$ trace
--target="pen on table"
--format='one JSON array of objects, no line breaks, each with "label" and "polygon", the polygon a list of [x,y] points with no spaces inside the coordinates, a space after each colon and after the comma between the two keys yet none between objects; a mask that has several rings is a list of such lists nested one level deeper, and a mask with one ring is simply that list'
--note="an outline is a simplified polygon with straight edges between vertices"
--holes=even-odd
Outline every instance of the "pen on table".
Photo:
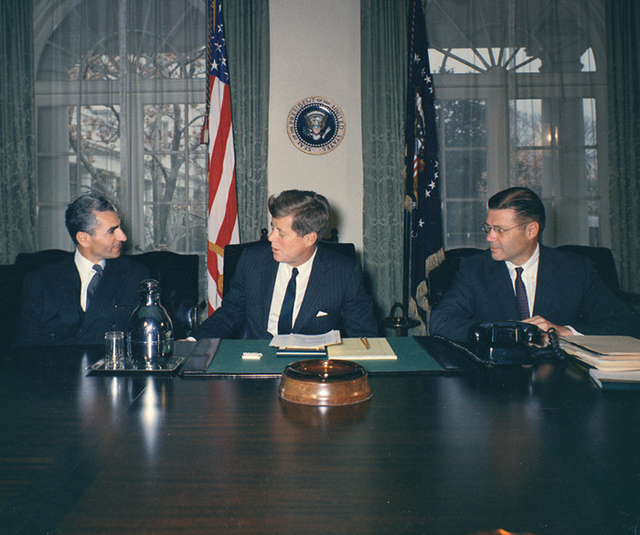
[{"label": "pen on table", "polygon": [[370,349],[370,345],[366,337],[361,337],[360,340],[366,349]]}]

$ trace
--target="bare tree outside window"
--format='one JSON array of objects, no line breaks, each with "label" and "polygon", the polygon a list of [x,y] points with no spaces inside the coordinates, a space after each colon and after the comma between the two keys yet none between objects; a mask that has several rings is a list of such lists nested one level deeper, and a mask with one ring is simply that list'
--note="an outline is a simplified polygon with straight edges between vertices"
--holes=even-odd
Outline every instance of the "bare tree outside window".
[{"label": "bare tree outside window", "polygon": [[[63,216],[67,202],[85,191],[98,191],[107,195],[121,209],[130,251],[170,250],[175,252],[200,254],[203,282],[205,272],[207,197],[207,149],[200,142],[206,100],[206,26],[203,21],[205,3],[183,0],[136,1],[105,0],[100,3],[93,2],[59,3],[54,30],[46,36],[39,58],[36,93],[39,119],[38,162],[39,239],[44,247],[68,248]],[[50,6],[39,4],[44,13]]]}]

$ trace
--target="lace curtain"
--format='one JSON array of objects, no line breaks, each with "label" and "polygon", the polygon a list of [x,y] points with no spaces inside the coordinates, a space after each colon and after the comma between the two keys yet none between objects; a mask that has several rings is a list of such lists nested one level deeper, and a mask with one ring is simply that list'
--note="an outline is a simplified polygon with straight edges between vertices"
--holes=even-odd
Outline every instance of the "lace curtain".
[{"label": "lace curtain", "polygon": [[0,264],[13,263],[18,252],[32,252],[35,248],[35,112],[33,96],[33,40],[31,3],[20,0],[0,1],[0,237]]}]

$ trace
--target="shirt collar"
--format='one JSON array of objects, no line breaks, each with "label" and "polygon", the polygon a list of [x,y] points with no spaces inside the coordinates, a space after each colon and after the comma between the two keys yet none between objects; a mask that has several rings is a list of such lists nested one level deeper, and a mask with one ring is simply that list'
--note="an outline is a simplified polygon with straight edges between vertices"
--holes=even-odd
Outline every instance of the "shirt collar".
[{"label": "shirt collar", "polygon": [[[74,256],[74,260],[79,273],[82,279],[93,276],[93,265],[95,264],[86,258],[76,249]],[[106,260],[102,259],[99,263],[104,270],[106,264]]]},{"label": "shirt collar", "polygon": [[509,261],[504,261],[510,273],[514,273],[516,268],[517,267],[522,267],[524,272],[526,272],[532,268],[536,265],[539,259],[540,253],[540,248],[538,243],[534,252],[531,256],[522,266],[518,266]]},{"label": "shirt collar", "polygon": [[[310,274],[317,251],[317,246],[311,257],[305,262],[299,266],[297,266],[298,274],[306,277]],[[286,263],[280,263],[284,269],[286,274],[290,277],[293,270],[292,266]]]}]

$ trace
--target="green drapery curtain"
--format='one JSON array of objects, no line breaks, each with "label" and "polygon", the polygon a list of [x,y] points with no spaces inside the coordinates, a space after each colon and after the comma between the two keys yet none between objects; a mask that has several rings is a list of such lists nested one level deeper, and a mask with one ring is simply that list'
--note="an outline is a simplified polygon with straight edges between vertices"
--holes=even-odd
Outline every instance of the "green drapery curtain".
[{"label": "green drapery curtain", "polygon": [[408,2],[404,0],[361,0],[361,53],[363,154],[364,182],[363,221],[364,267],[369,283],[369,289],[375,303],[377,319],[385,318],[394,303],[402,300],[403,271],[403,256],[404,144],[404,113],[406,97],[406,66]]},{"label": "green drapery curtain", "polygon": [[606,2],[609,123],[609,183],[612,247],[618,261],[619,275],[622,288],[627,291],[640,292],[640,70],[640,7],[636,0],[618,0]]},{"label": "green drapery curtain", "polygon": [[240,238],[241,242],[259,240],[261,229],[268,224],[267,205],[268,179],[267,172],[268,146],[269,66],[270,49],[269,44],[269,0],[246,0],[241,2],[233,1],[224,3],[228,50],[236,165],[236,176]]},{"label": "green drapery curtain", "polygon": [[31,1],[19,0],[3,0],[0,4],[0,188],[0,264],[13,263],[18,252],[33,251],[35,247],[35,113],[34,96],[32,6]]}]

